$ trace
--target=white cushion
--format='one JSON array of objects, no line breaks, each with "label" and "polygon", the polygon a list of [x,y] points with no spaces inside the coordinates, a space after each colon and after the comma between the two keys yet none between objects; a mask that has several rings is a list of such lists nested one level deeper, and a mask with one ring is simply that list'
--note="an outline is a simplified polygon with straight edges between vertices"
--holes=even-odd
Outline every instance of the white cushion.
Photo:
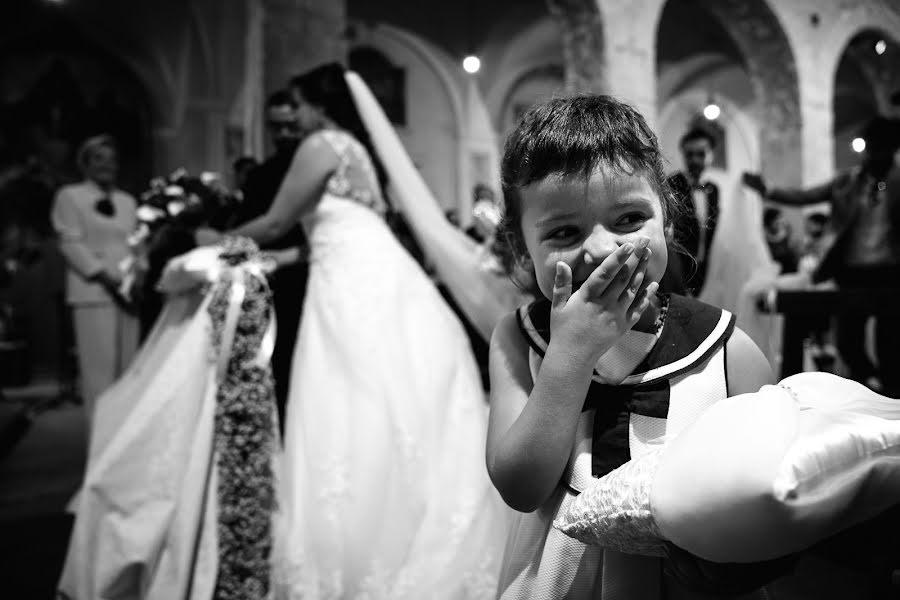
[{"label": "white cushion", "polygon": [[852,525],[871,518],[900,501],[900,402],[874,394],[862,385],[829,374],[809,373],[788,378],[779,385],[763,387],[759,392],[728,398],[715,404],[665,446],[629,462],[590,485],[553,524],[567,534],[586,543],[638,554],[660,554],[666,540],[690,553],[713,562],[761,562],[800,551]]},{"label": "white cushion", "polygon": [[715,405],[665,448],[649,500],[661,534],[680,547],[700,557],[717,562],[752,562],[766,560],[803,550],[840,531],[876,515],[900,501],[900,419],[900,404],[873,393],[863,386],[829,374],[811,373],[791,377],[778,386],[766,386],[757,393],[730,398]]}]

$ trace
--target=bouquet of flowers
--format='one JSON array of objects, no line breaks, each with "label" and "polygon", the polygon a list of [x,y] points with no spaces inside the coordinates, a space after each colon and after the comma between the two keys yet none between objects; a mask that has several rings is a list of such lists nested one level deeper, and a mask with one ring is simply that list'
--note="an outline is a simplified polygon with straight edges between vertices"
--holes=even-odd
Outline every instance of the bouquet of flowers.
[{"label": "bouquet of flowers", "polygon": [[128,241],[133,253],[122,263],[123,281],[120,291],[124,297],[133,302],[146,298],[151,294],[166,263],[172,258],[195,248],[194,233],[201,226],[219,228],[224,227],[240,200],[240,195],[226,187],[218,174],[205,172],[195,176],[182,169],[178,169],[166,178],[158,177],[151,180],[149,188],[141,194],[137,211],[138,225]]}]

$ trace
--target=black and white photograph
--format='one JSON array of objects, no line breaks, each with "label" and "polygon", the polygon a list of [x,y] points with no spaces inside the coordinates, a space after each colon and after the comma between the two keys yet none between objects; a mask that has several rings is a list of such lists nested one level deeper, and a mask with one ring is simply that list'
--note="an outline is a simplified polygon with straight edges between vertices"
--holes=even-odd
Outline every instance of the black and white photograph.
[{"label": "black and white photograph", "polygon": [[900,0],[4,0],[0,5],[0,597],[12,600],[900,600]]}]

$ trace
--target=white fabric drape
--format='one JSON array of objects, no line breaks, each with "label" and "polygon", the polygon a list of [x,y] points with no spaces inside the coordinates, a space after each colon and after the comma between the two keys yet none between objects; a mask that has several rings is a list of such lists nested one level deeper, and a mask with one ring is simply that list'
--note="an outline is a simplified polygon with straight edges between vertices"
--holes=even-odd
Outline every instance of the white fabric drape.
[{"label": "white fabric drape", "polygon": [[777,263],[771,258],[765,238],[762,221],[763,205],[761,198],[756,194],[747,192],[738,178],[721,187],[729,191],[721,197],[719,223],[710,249],[709,264],[705,285],[699,299],[703,302],[729,310],[736,315],[737,326],[747,333],[760,348],[773,365],[777,360],[777,349],[779,318],[760,313],[756,307],[756,299],[760,293],[773,285],[780,269]]},{"label": "white fabric drape", "polygon": [[488,267],[484,249],[446,219],[439,203],[416,168],[378,102],[366,84],[356,73],[347,71],[346,79],[361,117],[390,179],[391,198],[404,215],[429,260],[435,267],[439,278],[447,287],[467,318],[487,341],[499,319],[525,301],[523,293],[504,275]]}]

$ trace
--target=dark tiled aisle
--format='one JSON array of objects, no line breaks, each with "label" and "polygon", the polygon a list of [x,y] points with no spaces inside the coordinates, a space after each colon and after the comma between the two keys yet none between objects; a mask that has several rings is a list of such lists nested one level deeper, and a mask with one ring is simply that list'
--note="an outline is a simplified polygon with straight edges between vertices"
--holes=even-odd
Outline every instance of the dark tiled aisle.
[{"label": "dark tiled aisle", "polygon": [[5,399],[0,404],[0,436],[14,434],[15,446],[0,455],[0,579],[3,590],[0,596],[18,600],[37,600],[52,599],[65,555],[73,517],[65,512],[65,506],[80,484],[85,462],[84,423],[81,406],[65,403],[37,414],[29,424],[22,420],[23,409],[54,397],[57,391],[53,383],[39,383],[24,389],[4,390]]}]

